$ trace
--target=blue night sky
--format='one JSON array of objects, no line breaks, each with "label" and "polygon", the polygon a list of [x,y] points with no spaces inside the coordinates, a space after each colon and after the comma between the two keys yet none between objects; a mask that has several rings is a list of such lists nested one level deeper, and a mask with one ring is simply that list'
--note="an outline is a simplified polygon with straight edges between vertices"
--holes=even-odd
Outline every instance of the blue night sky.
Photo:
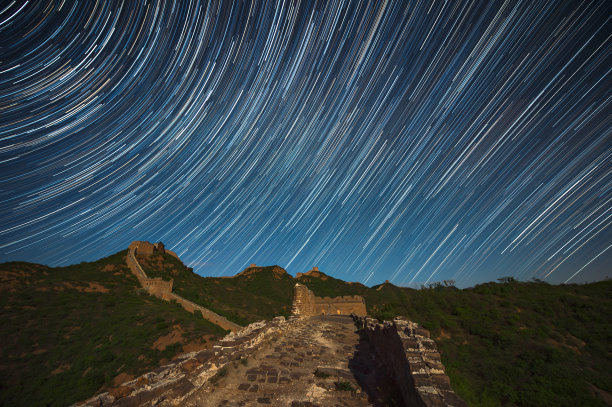
[{"label": "blue night sky", "polygon": [[537,278],[553,283],[594,281],[612,275],[612,26],[610,1],[446,1],[256,2],[142,1],[140,8],[127,1],[3,1],[0,12],[0,261],[23,260],[58,266],[100,258],[126,248],[132,240],[162,241],[201,275],[234,275],[250,263],[282,266],[292,274],[316,267],[338,278],[374,285],[387,279],[398,285],[418,285],[452,278],[461,287],[509,276],[522,280]]}]

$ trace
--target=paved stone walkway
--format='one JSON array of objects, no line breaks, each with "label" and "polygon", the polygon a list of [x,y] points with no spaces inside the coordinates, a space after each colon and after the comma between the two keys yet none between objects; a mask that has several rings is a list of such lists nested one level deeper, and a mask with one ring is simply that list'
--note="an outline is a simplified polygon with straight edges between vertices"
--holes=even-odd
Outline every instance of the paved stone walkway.
[{"label": "paved stone walkway", "polygon": [[336,406],[402,405],[393,402],[393,389],[386,389],[383,381],[373,375],[371,353],[366,349],[359,349],[363,346],[352,318],[339,316],[327,317],[321,316],[295,322],[293,328],[265,342],[251,354],[247,360],[233,362],[227,365],[226,374],[216,380],[210,381],[182,402],[186,406],[289,406],[293,407]]}]

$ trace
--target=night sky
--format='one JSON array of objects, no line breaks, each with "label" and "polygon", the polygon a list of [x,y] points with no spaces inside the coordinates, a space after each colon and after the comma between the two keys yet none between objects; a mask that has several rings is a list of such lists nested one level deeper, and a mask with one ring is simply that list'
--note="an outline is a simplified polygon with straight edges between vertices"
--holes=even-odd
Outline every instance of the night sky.
[{"label": "night sky", "polygon": [[283,266],[291,275],[315,267],[335,277],[372,285],[384,281],[413,286],[451,279],[463,287],[509,275],[521,280],[537,278],[553,283],[592,281],[612,276],[612,3],[608,1],[418,1],[286,2],[152,2],[74,1],[3,1],[0,12],[0,261],[23,260],[59,266],[97,259],[126,248],[132,240],[162,241],[201,275],[233,275],[251,263]]}]

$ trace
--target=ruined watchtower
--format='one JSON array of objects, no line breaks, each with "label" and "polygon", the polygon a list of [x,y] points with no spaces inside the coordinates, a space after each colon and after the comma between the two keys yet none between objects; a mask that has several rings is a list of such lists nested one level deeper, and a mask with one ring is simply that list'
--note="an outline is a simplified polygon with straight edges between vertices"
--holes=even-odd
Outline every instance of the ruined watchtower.
[{"label": "ruined watchtower", "polygon": [[296,283],[294,290],[294,298],[292,310],[292,315],[303,317],[319,315],[347,315],[354,314],[359,316],[363,316],[367,315],[365,301],[362,296],[353,295],[355,296],[327,297],[318,297],[304,285]]},{"label": "ruined watchtower", "polygon": [[143,256],[148,257],[154,254],[155,252],[160,253],[166,253],[165,249],[164,244],[160,242],[153,244],[147,241],[134,241],[129,245],[129,249],[133,251],[136,254]]}]

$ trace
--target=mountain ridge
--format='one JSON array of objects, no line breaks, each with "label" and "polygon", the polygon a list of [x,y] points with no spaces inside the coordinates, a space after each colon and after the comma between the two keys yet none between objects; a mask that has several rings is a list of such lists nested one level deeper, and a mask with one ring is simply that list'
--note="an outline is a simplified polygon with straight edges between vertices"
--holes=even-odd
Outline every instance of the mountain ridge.
[{"label": "mountain ridge", "polygon": [[[365,298],[368,313],[381,320],[403,315],[427,328],[435,340],[454,390],[471,405],[520,405],[522,400],[532,400],[531,405],[567,404],[568,399],[575,405],[606,405],[602,398],[612,392],[611,359],[607,346],[612,340],[611,315],[612,281],[554,286],[539,281],[523,282],[507,279],[461,290],[440,284],[418,290],[396,286],[387,282],[370,287],[357,283],[351,284],[319,272],[292,277],[283,269],[270,272],[275,266],[260,267],[241,275],[248,267],[231,278],[199,276],[175,257],[167,253],[142,264],[149,277],[172,279],[176,293],[242,325],[258,320],[290,315],[293,288],[296,282],[304,284],[318,296],[360,295]],[[224,332],[198,316],[191,315],[176,304],[164,302],[144,292],[126,264],[126,250],[94,262],[56,268],[24,262],[0,263],[0,306],[2,310],[2,337],[6,343],[1,352],[0,374],[2,385],[0,401],[8,405],[63,405],[72,401],[83,400],[99,390],[112,388],[118,376],[146,371],[181,354],[190,341],[205,339],[203,346],[212,346]]]}]

